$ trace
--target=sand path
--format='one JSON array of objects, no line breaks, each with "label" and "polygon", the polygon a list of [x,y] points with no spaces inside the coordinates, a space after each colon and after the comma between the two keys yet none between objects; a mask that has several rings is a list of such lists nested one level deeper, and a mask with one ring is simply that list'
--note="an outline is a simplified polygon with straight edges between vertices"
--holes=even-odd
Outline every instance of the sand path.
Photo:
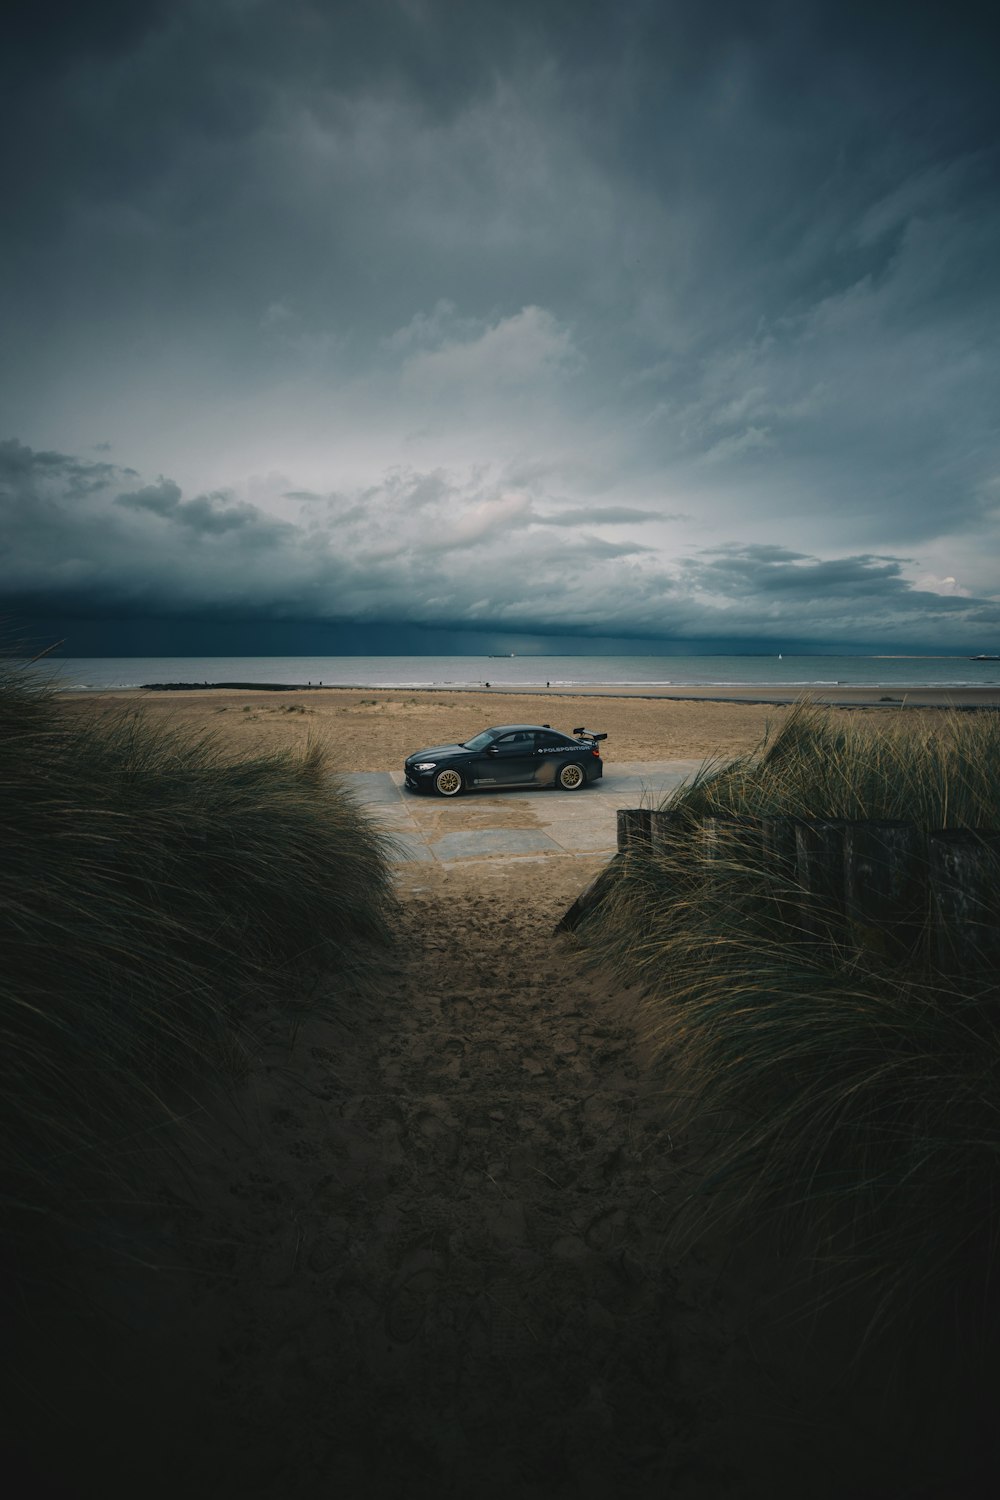
[{"label": "sand path", "polygon": [[[223,1335],[217,1398],[232,1419],[242,1413],[252,1458],[246,1493],[307,1494],[324,1481],[351,1495],[561,1496],[660,1493],[689,1471],[694,1494],[719,1489],[707,1439],[714,1411],[690,1398],[691,1383],[714,1390],[733,1345],[730,1334],[691,1266],[682,1290],[664,1263],[665,1181],[678,1174],[658,1099],[643,1083],[634,1053],[633,998],[613,993],[551,938],[552,927],[581,882],[580,860],[527,880],[522,862],[491,862],[455,872],[422,869],[404,875],[402,950],[379,995],[339,1022],[311,1020],[289,1053],[274,1056],[248,1102],[243,1143],[215,1165],[209,1200],[241,1204],[244,1231],[225,1294],[237,1347]],[[291,1412],[308,1441],[290,1443],[281,1412]]]},{"label": "sand path", "polygon": [[275,1025],[237,1104],[192,1155],[188,1177],[157,1203],[144,1255],[166,1269],[115,1274],[95,1296],[113,1301],[118,1342],[113,1390],[80,1357],[89,1385],[81,1419],[92,1442],[102,1421],[121,1473],[123,1428],[130,1432],[137,1478],[149,1494],[151,1470],[167,1494],[525,1497],[744,1495],[717,1451],[726,1387],[742,1383],[748,1354],[716,1289],[717,1268],[694,1256],[670,1266],[663,1235],[685,1174],[683,1143],[672,1140],[635,1046],[635,994],[611,989],[552,928],[600,859],[482,861],[460,869],[413,865],[401,870],[402,931],[377,993],[360,1000],[342,992],[292,1029]]}]

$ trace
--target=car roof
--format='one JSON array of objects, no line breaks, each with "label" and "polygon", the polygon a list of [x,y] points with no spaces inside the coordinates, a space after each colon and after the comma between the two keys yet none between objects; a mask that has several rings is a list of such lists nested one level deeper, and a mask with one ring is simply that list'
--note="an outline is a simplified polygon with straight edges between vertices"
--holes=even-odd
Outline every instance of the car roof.
[{"label": "car roof", "polygon": [[562,731],[554,730],[550,726],[534,724],[510,724],[499,726],[491,726],[489,733],[498,734],[524,730],[556,733],[561,734],[566,738],[571,738]]}]

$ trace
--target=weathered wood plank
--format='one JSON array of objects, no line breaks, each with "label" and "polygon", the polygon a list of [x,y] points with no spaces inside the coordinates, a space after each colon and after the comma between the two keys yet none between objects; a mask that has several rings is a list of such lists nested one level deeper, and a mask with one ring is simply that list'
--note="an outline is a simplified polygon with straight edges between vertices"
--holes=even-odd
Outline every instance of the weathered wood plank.
[{"label": "weathered wood plank", "polygon": [[617,809],[617,846],[620,853],[633,849],[648,848],[650,843],[650,831],[651,809]]},{"label": "weathered wood plank", "polygon": [[967,973],[1000,968],[1000,831],[951,829],[932,832],[928,842],[928,870],[934,926],[934,947],[937,964],[947,972]]},{"label": "weathered wood plank", "polygon": [[849,939],[857,949],[888,960],[898,959],[912,950],[918,936],[921,901],[919,876],[923,841],[915,825],[904,820],[850,822],[844,830],[844,904]]},{"label": "weathered wood plank", "polygon": [[802,927],[807,934],[817,940],[831,939],[837,941],[843,937],[844,917],[844,878],[843,874],[845,819],[802,819],[796,823],[796,876],[801,891]]}]

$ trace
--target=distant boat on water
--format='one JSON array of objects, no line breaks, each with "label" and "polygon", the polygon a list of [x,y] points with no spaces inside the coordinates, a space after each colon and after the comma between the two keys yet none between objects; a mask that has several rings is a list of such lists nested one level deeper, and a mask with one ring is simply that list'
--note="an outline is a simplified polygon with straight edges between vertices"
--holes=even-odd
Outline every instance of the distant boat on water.
[{"label": "distant boat on water", "polygon": [[995,662],[1000,661],[1000,654],[981,654],[968,659],[972,661],[984,661]]}]

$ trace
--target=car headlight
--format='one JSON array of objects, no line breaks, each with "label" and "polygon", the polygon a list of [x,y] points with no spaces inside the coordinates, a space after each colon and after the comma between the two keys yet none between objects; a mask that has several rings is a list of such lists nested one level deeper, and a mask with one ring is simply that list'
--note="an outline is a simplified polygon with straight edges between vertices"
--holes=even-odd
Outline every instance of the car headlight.
[{"label": "car headlight", "polygon": [[414,768],[418,771],[427,771],[435,768],[436,764],[435,762],[422,762],[416,764]]}]

